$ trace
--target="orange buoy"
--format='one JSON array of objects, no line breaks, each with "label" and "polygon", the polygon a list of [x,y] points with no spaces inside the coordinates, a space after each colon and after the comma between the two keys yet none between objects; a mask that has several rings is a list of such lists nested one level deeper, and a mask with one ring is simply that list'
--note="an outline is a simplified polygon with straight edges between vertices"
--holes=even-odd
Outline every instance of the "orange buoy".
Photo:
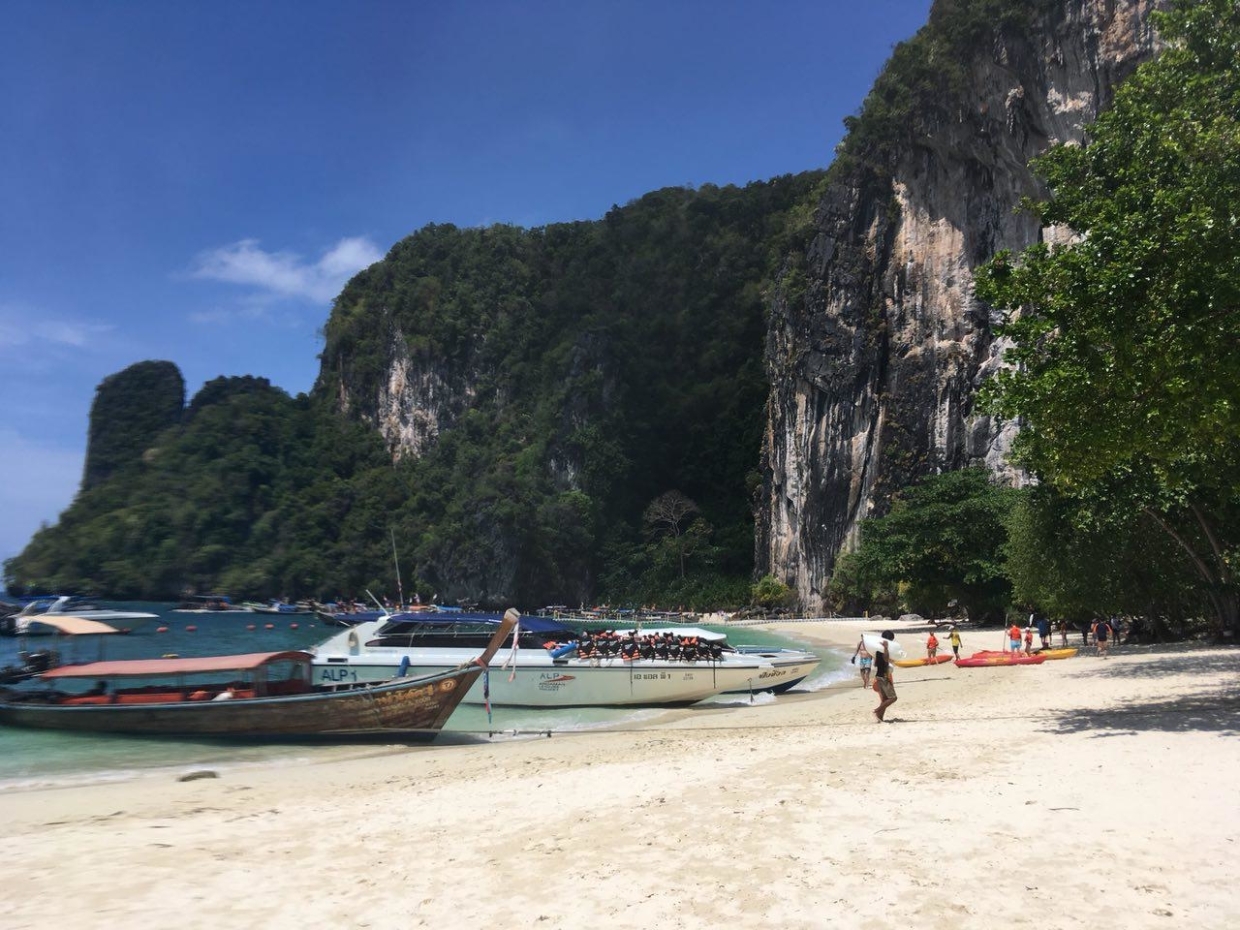
[{"label": "orange buoy", "polygon": [[197,628],[195,625],[189,625],[185,627],[185,632],[196,632]]},{"label": "orange buoy", "polygon": [[295,630],[299,628],[299,624],[295,622],[294,622],[290,624],[290,629]]},{"label": "orange buoy", "polygon": [[156,633],[164,633],[168,632],[169,627],[165,626],[161,626],[156,629]]},{"label": "orange buoy", "polygon": [[275,629],[274,628],[274,624],[272,623],[268,623],[264,625],[264,629],[269,630]]},{"label": "orange buoy", "polygon": [[256,629],[256,625],[252,623],[246,625],[247,630],[248,630],[252,631]]}]

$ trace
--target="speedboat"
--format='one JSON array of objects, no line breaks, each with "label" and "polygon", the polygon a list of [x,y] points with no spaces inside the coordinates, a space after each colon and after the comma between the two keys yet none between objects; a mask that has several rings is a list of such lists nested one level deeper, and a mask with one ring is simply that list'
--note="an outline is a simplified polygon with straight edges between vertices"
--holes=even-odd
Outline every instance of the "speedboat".
[{"label": "speedboat", "polygon": [[200,596],[187,596],[173,608],[173,612],[203,614],[213,613],[242,612],[248,613],[252,612],[251,608],[233,603],[230,597],[223,595],[202,595]]},{"label": "speedboat", "polygon": [[[765,690],[785,677],[766,654],[745,654],[708,643],[668,640],[666,648],[658,649],[647,640],[645,656],[637,637],[620,636],[611,631],[599,636],[573,630],[552,619],[522,616],[510,643],[490,661],[489,675],[472,685],[464,703],[535,707],[688,705],[723,692]],[[421,675],[468,661],[491,636],[500,618],[490,614],[431,611],[401,613],[344,629],[313,648],[313,680],[316,685],[351,684],[387,679],[399,674]]]},{"label": "speedboat", "polygon": [[725,654],[729,652],[744,656],[757,657],[770,662],[772,666],[752,688],[747,686],[736,691],[770,691],[774,693],[782,693],[795,687],[811,674],[821,662],[821,658],[812,652],[787,647],[747,644],[730,645],[727,640],[727,634],[699,627],[671,626],[644,626],[635,630],[639,636],[663,635],[668,632],[683,639],[690,638],[718,645]]},{"label": "speedboat", "polygon": [[0,633],[17,636],[50,635],[56,632],[54,626],[44,621],[68,618],[73,618],[97,621],[112,627],[120,632],[131,632],[159,616],[153,613],[101,607],[74,596],[49,596],[31,600],[17,613],[0,621]]}]

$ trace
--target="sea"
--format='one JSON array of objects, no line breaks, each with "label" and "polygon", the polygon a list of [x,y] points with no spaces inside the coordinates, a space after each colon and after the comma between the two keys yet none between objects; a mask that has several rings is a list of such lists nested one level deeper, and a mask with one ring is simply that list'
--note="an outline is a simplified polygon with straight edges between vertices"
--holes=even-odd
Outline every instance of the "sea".
[{"label": "sea", "polygon": [[[374,745],[257,744],[205,740],[61,733],[0,726],[0,791],[124,780],[163,770],[174,773],[331,760],[374,750]],[[0,637],[0,667],[19,663],[18,651],[56,648],[64,661],[197,656],[309,648],[339,632],[312,615],[274,615],[248,612],[201,614],[175,612],[171,603],[133,602],[96,602],[99,606],[149,612],[159,615],[130,634],[102,637],[87,636],[69,640],[53,637]],[[460,705],[434,743],[416,746],[418,751],[432,751],[438,745],[536,737],[583,730],[643,725],[669,712],[659,708],[585,708],[539,709]],[[797,687],[799,691],[823,690],[855,676],[845,654],[757,628],[707,627],[725,632],[733,645],[789,646],[814,651],[824,660],[812,676]],[[716,710],[780,700],[776,695],[720,695],[698,703],[693,708]]]}]

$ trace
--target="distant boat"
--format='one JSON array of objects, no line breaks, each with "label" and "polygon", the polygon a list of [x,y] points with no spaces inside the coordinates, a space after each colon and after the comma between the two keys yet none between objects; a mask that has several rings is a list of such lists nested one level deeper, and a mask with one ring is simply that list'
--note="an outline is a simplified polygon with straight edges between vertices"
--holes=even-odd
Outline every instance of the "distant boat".
[{"label": "distant boat", "polygon": [[187,596],[173,608],[173,612],[182,613],[197,613],[252,612],[249,607],[234,604],[229,596],[223,595],[202,595],[200,596]]},{"label": "distant boat", "polygon": [[243,602],[241,607],[256,613],[287,615],[302,615],[314,613],[314,608],[307,604],[292,604],[274,599],[266,603],[250,602]]},{"label": "distant boat", "polygon": [[21,636],[49,635],[58,631],[45,620],[60,618],[72,618],[92,620],[107,624],[119,632],[132,632],[159,616],[153,613],[101,607],[77,597],[60,595],[31,599],[18,613],[0,619],[0,635]]},{"label": "distant boat", "polygon": [[516,611],[509,612],[481,653],[458,666],[434,674],[404,677],[357,687],[320,687],[312,684],[309,652],[289,651],[195,658],[107,661],[59,667],[39,675],[39,682],[96,681],[95,689],[78,693],[5,688],[0,703],[0,724],[80,732],[205,737],[254,740],[313,738],[334,739],[397,735],[431,740],[441,729],[516,622]]}]

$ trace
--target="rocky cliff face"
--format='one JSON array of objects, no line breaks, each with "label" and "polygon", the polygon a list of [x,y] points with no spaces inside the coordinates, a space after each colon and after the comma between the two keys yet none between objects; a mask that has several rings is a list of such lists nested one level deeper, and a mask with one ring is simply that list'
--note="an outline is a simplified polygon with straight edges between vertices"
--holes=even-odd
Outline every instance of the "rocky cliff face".
[{"label": "rocky cliff face", "polygon": [[793,585],[805,610],[819,610],[838,553],[855,541],[859,520],[884,512],[891,491],[929,473],[983,464],[1010,481],[1020,481],[1004,460],[1015,427],[974,412],[975,391],[1000,363],[1001,349],[988,308],[972,296],[972,270],[1000,249],[1021,249],[1045,235],[1034,217],[1013,212],[1022,197],[1044,196],[1027,163],[1052,144],[1081,141],[1084,127],[1109,103],[1113,87],[1155,49],[1149,18],[1156,0],[1064,0],[1046,7],[1029,29],[1003,31],[966,66],[965,90],[939,109],[945,115],[903,143],[879,171],[861,162],[832,174],[833,182],[819,205],[816,234],[806,253],[805,280],[783,286],[772,307],[766,354],[771,387],[763,452],[764,486],[757,513],[756,565]]}]

